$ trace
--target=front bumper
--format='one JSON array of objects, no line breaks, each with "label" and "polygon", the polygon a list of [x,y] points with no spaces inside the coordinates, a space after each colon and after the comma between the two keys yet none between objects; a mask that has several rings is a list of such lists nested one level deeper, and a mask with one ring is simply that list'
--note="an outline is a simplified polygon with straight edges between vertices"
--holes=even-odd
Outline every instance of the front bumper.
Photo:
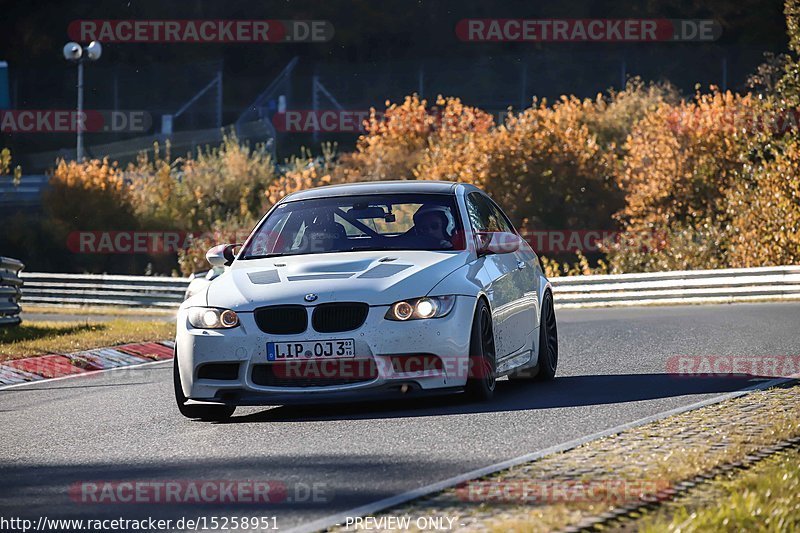
[{"label": "front bumper", "polygon": [[[239,313],[240,326],[227,330],[206,330],[193,328],[187,321],[187,311],[182,308],[178,315],[176,350],[184,395],[192,400],[220,402],[237,405],[276,405],[341,401],[345,402],[383,398],[406,397],[456,392],[465,387],[468,371],[469,345],[475,298],[459,295],[451,312],[444,318],[400,322],[384,319],[388,306],[372,306],[363,325],[355,330],[337,333],[318,333],[310,327],[303,333],[295,335],[272,335],[262,332],[257,326],[252,312]],[[280,380],[280,386],[266,385],[260,377],[268,364],[265,345],[269,342],[290,342],[328,340],[334,339],[354,339],[355,359],[345,359],[348,373],[355,369],[354,379],[322,380],[298,380],[298,387],[290,380]],[[199,375],[201,367],[211,363],[233,363],[239,367],[229,379],[210,379]],[[443,363],[434,367],[426,363],[432,358],[439,358]],[[308,377],[295,368],[293,376]],[[312,376],[319,376],[319,367],[313,367]],[[396,364],[398,360],[411,362],[411,364]],[[272,374],[277,368],[271,365],[268,369]],[[426,364],[418,364],[424,358]]]}]

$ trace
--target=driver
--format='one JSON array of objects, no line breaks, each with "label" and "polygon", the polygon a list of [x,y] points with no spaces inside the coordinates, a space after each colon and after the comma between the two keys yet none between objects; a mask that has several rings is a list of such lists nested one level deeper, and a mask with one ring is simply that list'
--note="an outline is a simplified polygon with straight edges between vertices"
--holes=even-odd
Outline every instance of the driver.
[{"label": "driver", "polygon": [[422,205],[413,216],[415,226],[415,230],[418,235],[424,236],[435,240],[438,244],[440,248],[452,248],[451,234],[448,230],[450,223],[450,213],[447,207],[440,205],[429,205]]},{"label": "driver", "polygon": [[346,240],[346,232],[343,225],[335,221],[332,212],[322,212],[315,214],[312,222],[308,224],[304,237],[307,239],[306,248],[313,253],[321,253],[340,250]]}]

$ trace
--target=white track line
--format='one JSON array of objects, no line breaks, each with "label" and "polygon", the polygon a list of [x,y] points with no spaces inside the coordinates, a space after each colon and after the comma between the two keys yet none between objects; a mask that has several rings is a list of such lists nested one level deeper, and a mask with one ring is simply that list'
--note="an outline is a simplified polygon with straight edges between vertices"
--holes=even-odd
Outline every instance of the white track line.
[{"label": "white track line", "polygon": [[576,439],[535,452],[523,455],[498,463],[464,473],[454,477],[332,515],[314,521],[288,530],[288,533],[309,533],[341,525],[349,517],[367,516],[408,502],[415,499],[453,487],[461,483],[542,458],[547,455],[568,450],[597,439],[617,434],[627,430],[672,416],[745,395],[755,391],[794,381],[796,377],[773,379],[689,405],[679,407],[627,423],[596,433]]}]

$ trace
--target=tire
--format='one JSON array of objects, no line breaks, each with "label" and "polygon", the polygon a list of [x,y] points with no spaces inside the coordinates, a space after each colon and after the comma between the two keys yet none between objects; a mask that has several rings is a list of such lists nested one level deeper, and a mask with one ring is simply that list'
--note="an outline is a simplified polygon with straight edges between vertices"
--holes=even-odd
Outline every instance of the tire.
[{"label": "tire", "polygon": [[177,353],[174,353],[173,360],[173,379],[175,398],[180,412],[184,417],[192,419],[199,419],[205,421],[223,421],[228,419],[234,412],[236,407],[222,404],[187,404],[187,398],[183,395],[180,379],[177,357]]},{"label": "tire", "polygon": [[539,371],[535,378],[538,381],[549,381],[555,378],[558,360],[558,342],[557,325],[553,302],[552,294],[548,290],[543,298],[542,309],[542,317],[539,330]]},{"label": "tire", "polygon": [[494,395],[496,384],[496,356],[491,313],[487,304],[483,299],[479,299],[473,319],[470,341],[470,356],[469,373],[465,391],[468,398],[473,401],[489,401]]}]

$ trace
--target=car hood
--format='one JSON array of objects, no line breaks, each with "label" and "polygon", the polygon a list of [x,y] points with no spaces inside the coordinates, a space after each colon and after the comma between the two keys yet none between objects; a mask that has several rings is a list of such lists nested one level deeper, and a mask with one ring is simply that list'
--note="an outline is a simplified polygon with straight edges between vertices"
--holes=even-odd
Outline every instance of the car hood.
[{"label": "car hood", "polygon": [[233,309],[237,311],[249,311],[265,305],[286,304],[306,304],[304,297],[310,293],[317,296],[314,304],[347,301],[365,302],[371,305],[388,305],[402,299],[425,296],[439,281],[467,262],[469,252],[391,251],[369,252],[357,252],[288,256],[248,260],[237,260],[229,270],[208,285],[207,305]]}]

